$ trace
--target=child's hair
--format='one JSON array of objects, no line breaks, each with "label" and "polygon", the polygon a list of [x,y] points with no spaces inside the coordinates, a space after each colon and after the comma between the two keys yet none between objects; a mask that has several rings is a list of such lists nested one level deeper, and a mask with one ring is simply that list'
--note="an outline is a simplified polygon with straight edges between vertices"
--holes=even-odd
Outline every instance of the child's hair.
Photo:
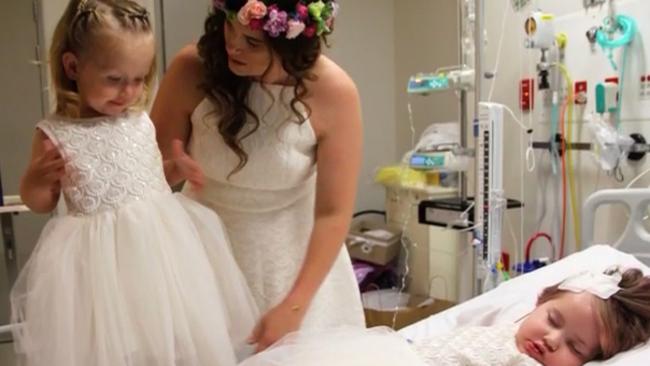
[{"label": "child's hair", "polygon": [[[596,360],[606,360],[618,353],[626,351],[640,344],[644,343],[650,339],[650,276],[644,276],[639,269],[629,269],[622,273],[622,278],[618,285],[621,289],[606,300],[596,297],[597,305],[596,309],[603,328],[604,336],[604,341],[602,345],[602,352],[593,359]],[[558,284],[544,289],[540,295],[536,304],[540,305],[559,296],[565,292],[559,289]],[[605,274],[612,274],[619,269],[605,271]]]},{"label": "child's hair", "polygon": [[[50,69],[53,87],[56,94],[56,102],[55,113],[62,116],[79,117],[79,98],[76,82],[68,78],[63,66],[62,57],[66,52],[71,52],[78,56],[94,47],[102,47],[92,39],[102,32],[109,31],[125,31],[142,34],[151,34],[152,30],[148,11],[142,6],[131,0],[71,0],[68,5],[54,32],[49,54]],[[143,108],[148,101],[150,87],[155,74],[155,62],[153,62],[151,69],[145,78],[145,88],[141,98],[134,107]]]}]

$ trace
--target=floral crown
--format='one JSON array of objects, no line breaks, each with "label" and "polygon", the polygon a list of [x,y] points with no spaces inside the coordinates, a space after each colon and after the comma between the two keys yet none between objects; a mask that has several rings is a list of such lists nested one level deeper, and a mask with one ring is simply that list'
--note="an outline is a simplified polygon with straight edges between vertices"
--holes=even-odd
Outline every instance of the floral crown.
[{"label": "floral crown", "polygon": [[270,37],[276,38],[283,34],[288,39],[294,39],[301,35],[308,38],[331,33],[333,21],[338,12],[339,6],[337,2],[320,0],[307,4],[303,1],[298,1],[293,11],[286,11],[279,8],[277,4],[265,5],[272,0],[263,1],[257,0],[248,0],[241,6],[242,0],[213,0],[213,7],[224,12],[229,20],[237,19],[242,25],[247,26],[254,30],[265,30]]}]

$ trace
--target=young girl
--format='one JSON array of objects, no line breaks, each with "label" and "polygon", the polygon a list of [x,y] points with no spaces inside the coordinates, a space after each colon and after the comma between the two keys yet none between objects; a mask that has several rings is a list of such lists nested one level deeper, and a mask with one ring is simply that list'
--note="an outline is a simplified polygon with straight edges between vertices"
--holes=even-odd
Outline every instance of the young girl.
[{"label": "young girl", "polygon": [[[56,366],[235,365],[237,351],[244,352],[245,339],[251,331],[257,318],[254,302],[230,252],[220,220],[212,211],[181,195],[173,195],[167,185],[152,123],[143,108],[154,73],[154,39],[147,11],[131,0],[71,0],[56,29],[50,52],[51,69],[56,99],[56,113],[37,124],[33,144],[33,157],[21,183],[21,198],[35,212],[51,212],[62,193],[69,213],[52,218],[44,229],[40,240],[11,293],[16,349],[26,364]],[[202,178],[198,169],[178,145],[170,160],[164,162],[164,170],[182,176],[200,188]]]},{"label": "young girl", "polygon": [[489,326],[460,328],[441,336],[419,340],[410,345],[401,337],[385,328],[376,328],[363,332],[346,329],[317,334],[295,334],[283,340],[276,346],[245,361],[239,366],[268,366],[272,365],[301,366],[333,364],[340,365],[359,365],[470,366],[580,366],[590,361],[605,360],[645,342],[650,338],[650,277],[644,277],[640,270],[630,269],[621,274],[618,270],[601,273],[585,272],[569,278],[557,285],[546,288],[539,297],[536,308],[519,324],[505,324]]}]

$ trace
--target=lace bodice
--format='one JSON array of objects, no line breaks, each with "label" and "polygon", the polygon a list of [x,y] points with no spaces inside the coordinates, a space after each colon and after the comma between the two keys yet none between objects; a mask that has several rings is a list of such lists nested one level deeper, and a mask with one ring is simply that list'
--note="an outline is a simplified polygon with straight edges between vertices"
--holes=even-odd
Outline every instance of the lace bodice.
[{"label": "lace bodice", "polygon": [[[246,278],[259,307],[265,311],[278,304],[290,290],[300,270],[307,251],[314,222],[314,208],[316,185],[316,135],[309,120],[299,123],[289,105],[294,88],[253,83],[247,98],[247,105],[260,119],[259,128],[241,141],[243,149],[248,153],[248,162],[242,170],[229,176],[239,162],[237,155],[225,143],[218,130],[219,109],[207,98],[200,102],[191,115],[192,128],[189,149],[190,154],[202,168],[206,177],[205,187],[199,192],[185,191],[188,195],[217,212],[225,224],[235,257]],[[302,329],[315,329],[342,325],[363,326],[363,311],[348,252],[343,248],[312,301],[302,324]],[[252,123],[244,126],[243,134],[250,132]]]},{"label": "lace bodice", "polygon": [[[304,185],[315,174],[315,165],[316,137],[309,120],[299,123],[295,114],[289,107],[293,88],[279,85],[264,85],[253,83],[249,92],[248,105],[258,116],[260,120],[259,128],[241,141],[242,147],[248,155],[248,161],[242,170],[233,175],[229,176],[239,162],[237,155],[224,143],[217,126],[218,111],[210,99],[206,98],[196,107],[191,116],[192,126],[192,137],[188,147],[190,154],[203,168],[207,177],[213,181],[247,189],[281,191]],[[254,127],[250,117],[241,134],[246,135]]]},{"label": "lace bodice", "polygon": [[92,214],[99,211],[117,208],[130,201],[141,199],[155,192],[170,192],[164,177],[162,159],[155,138],[155,129],[148,115],[142,112],[111,117],[104,117],[88,119],[70,119],[54,116],[42,121],[37,125],[53,142],[59,149],[66,160],[66,172],[62,182],[62,190],[69,212],[76,215]]},{"label": "lace bodice", "polygon": [[485,327],[471,327],[459,328],[448,334],[430,338],[420,339],[414,342],[414,348],[427,365],[440,366],[542,366],[534,360],[526,355],[519,352],[515,343],[515,336],[518,326],[513,324]]}]

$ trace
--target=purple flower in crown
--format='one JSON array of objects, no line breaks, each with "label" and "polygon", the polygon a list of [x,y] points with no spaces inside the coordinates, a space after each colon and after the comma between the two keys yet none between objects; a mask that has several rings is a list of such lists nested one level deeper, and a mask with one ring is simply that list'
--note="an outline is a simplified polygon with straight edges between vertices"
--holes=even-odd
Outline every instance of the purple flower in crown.
[{"label": "purple flower in crown", "polygon": [[282,32],[286,32],[288,28],[288,14],[284,11],[279,10],[275,4],[268,7],[268,19],[264,25],[263,29],[268,32],[270,37],[278,37]]},{"label": "purple flower in crown", "polygon": [[213,0],[213,7],[217,9],[224,10],[225,8],[225,0]]}]

